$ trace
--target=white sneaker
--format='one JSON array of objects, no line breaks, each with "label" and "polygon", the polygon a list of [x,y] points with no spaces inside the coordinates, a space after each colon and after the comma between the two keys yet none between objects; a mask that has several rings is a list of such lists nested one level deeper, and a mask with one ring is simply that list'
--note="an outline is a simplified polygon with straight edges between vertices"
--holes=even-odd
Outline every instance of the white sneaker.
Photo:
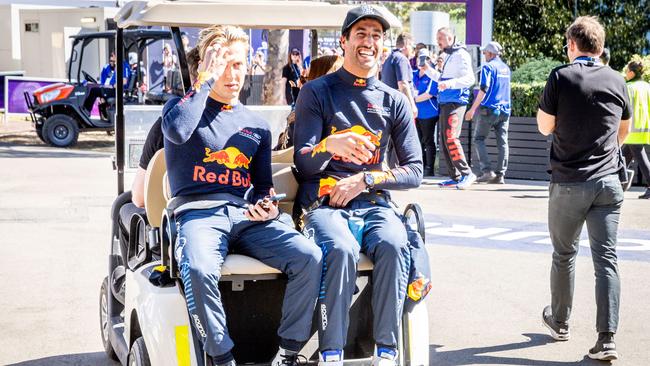
[{"label": "white sneaker", "polygon": [[319,361],[318,366],[343,366],[343,350],[327,350],[319,353]]},{"label": "white sneaker", "polygon": [[375,348],[375,352],[373,356],[372,362],[372,366],[395,366],[397,359],[398,355],[398,351],[393,349],[381,347],[379,348]]},{"label": "white sneaker", "polygon": [[299,357],[304,359],[304,357],[295,352],[292,352],[280,347],[278,352],[273,359],[270,366],[294,366],[298,365]]}]

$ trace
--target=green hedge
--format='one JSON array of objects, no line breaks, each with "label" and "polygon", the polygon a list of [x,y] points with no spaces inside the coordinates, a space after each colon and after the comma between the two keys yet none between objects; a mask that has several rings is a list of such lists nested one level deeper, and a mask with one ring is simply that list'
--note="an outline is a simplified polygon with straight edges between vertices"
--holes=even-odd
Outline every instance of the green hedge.
[{"label": "green hedge", "polygon": [[517,117],[535,117],[537,112],[540,97],[543,91],[546,82],[535,82],[526,84],[518,83],[511,83],[511,93],[512,111],[511,115]]}]

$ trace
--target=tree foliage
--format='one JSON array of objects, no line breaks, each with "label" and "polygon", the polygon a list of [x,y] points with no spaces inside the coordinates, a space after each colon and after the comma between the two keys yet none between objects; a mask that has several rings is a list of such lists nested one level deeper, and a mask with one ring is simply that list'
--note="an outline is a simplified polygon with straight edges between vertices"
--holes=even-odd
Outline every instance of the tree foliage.
[{"label": "tree foliage", "polygon": [[650,29],[650,0],[495,0],[493,38],[501,43],[505,49],[504,58],[514,69],[531,59],[548,57],[560,61],[568,61],[562,48],[566,42],[564,35],[566,29],[574,19],[575,6],[577,5],[577,15],[591,15],[598,16],[606,30],[606,45],[611,51],[611,67],[621,69],[634,54],[641,54],[650,48],[650,42],[646,37]]},{"label": "tree foliage", "polygon": [[537,60],[532,60],[518,67],[512,74],[511,79],[513,83],[522,83],[545,82],[552,69],[562,64],[561,62],[548,58]]}]

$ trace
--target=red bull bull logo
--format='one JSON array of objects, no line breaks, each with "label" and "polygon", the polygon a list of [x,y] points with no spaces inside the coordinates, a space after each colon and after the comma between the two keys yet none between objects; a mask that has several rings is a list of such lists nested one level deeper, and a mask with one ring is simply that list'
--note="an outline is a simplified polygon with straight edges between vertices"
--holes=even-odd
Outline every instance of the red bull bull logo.
[{"label": "red bull bull logo", "polygon": [[367,80],[362,78],[358,78],[354,81],[353,86],[358,87],[363,87],[367,86]]},{"label": "red bull bull logo", "polygon": [[221,111],[232,112],[233,108],[233,107],[234,106],[230,105],[227,104],[222,106]]},{"label": "red bull bull logo", "polygon": [[205,154],[206,156],[203,160],[204,163],[215,162],[218,164],[223,165],[231,169],[242,168],[249,169],[249,165],[251,161],[252,157],[248,157],[244,154],[237,148],[232,146],[225,149],[213,152],[210,148],[205,147]]},{"label": "red bull bull logo", "polygon": [[326,177],[328,178],[324,178],[320,179],[318,192],[318,196],[319,198],[330,194],[335,185],[336,185],[337,181],[336,179],[331,177]]},{"label": "red bull bull logo", "polygon": [[370,131],[361,125],[355,125],[351,127],[343,130],[337,131],[336,127],[332,126],[331,134],[340,134],[350,132],[358,134],[367,138],[376,146],[380,146],[381,144],[382,131],[381,130],[376,134]]},{"label": "red bull bull logo", "polygon": [[408,285],[407,293],[408,297],[414,301],[418,301],[428,294],[432,286],[431,282],[423,276],[412,282]]}]

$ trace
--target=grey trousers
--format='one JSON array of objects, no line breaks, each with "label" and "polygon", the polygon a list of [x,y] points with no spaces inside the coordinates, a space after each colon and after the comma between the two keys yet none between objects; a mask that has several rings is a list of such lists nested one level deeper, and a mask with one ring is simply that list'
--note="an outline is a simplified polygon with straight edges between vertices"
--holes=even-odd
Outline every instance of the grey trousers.
[{"label": "grey trousers", "polygon": [[485,142],[490,130],[494,129],[498,152],[497,164],[495,172],[500,175],[504,175],[507,169],[509,152],[508,139],[509,115],[502,113],[496,115],[492,109],[485,107],[479,107],[477,114],[473,117],[476,123],[476,127],[473,138],[478,154],[479,165],[482,172],[488,172],[493,170],[490,161]]},{"label": "grey trousers", "polygon": [[579,245],[579,236],[584,223],[586,222],[595,272],[597,315],[596,327],[598,332],[616,332],[619,318],[620,286],[616,251],[617,233],[623,197],[622,187],[617,175],[611,175],[580,183],[550,183],[548,219],[550,234],[554,250],[550,280],[551,286],[551,303],[554,319],[558,322],[568,322],[571,312],[575,281],[575,262]]}]

